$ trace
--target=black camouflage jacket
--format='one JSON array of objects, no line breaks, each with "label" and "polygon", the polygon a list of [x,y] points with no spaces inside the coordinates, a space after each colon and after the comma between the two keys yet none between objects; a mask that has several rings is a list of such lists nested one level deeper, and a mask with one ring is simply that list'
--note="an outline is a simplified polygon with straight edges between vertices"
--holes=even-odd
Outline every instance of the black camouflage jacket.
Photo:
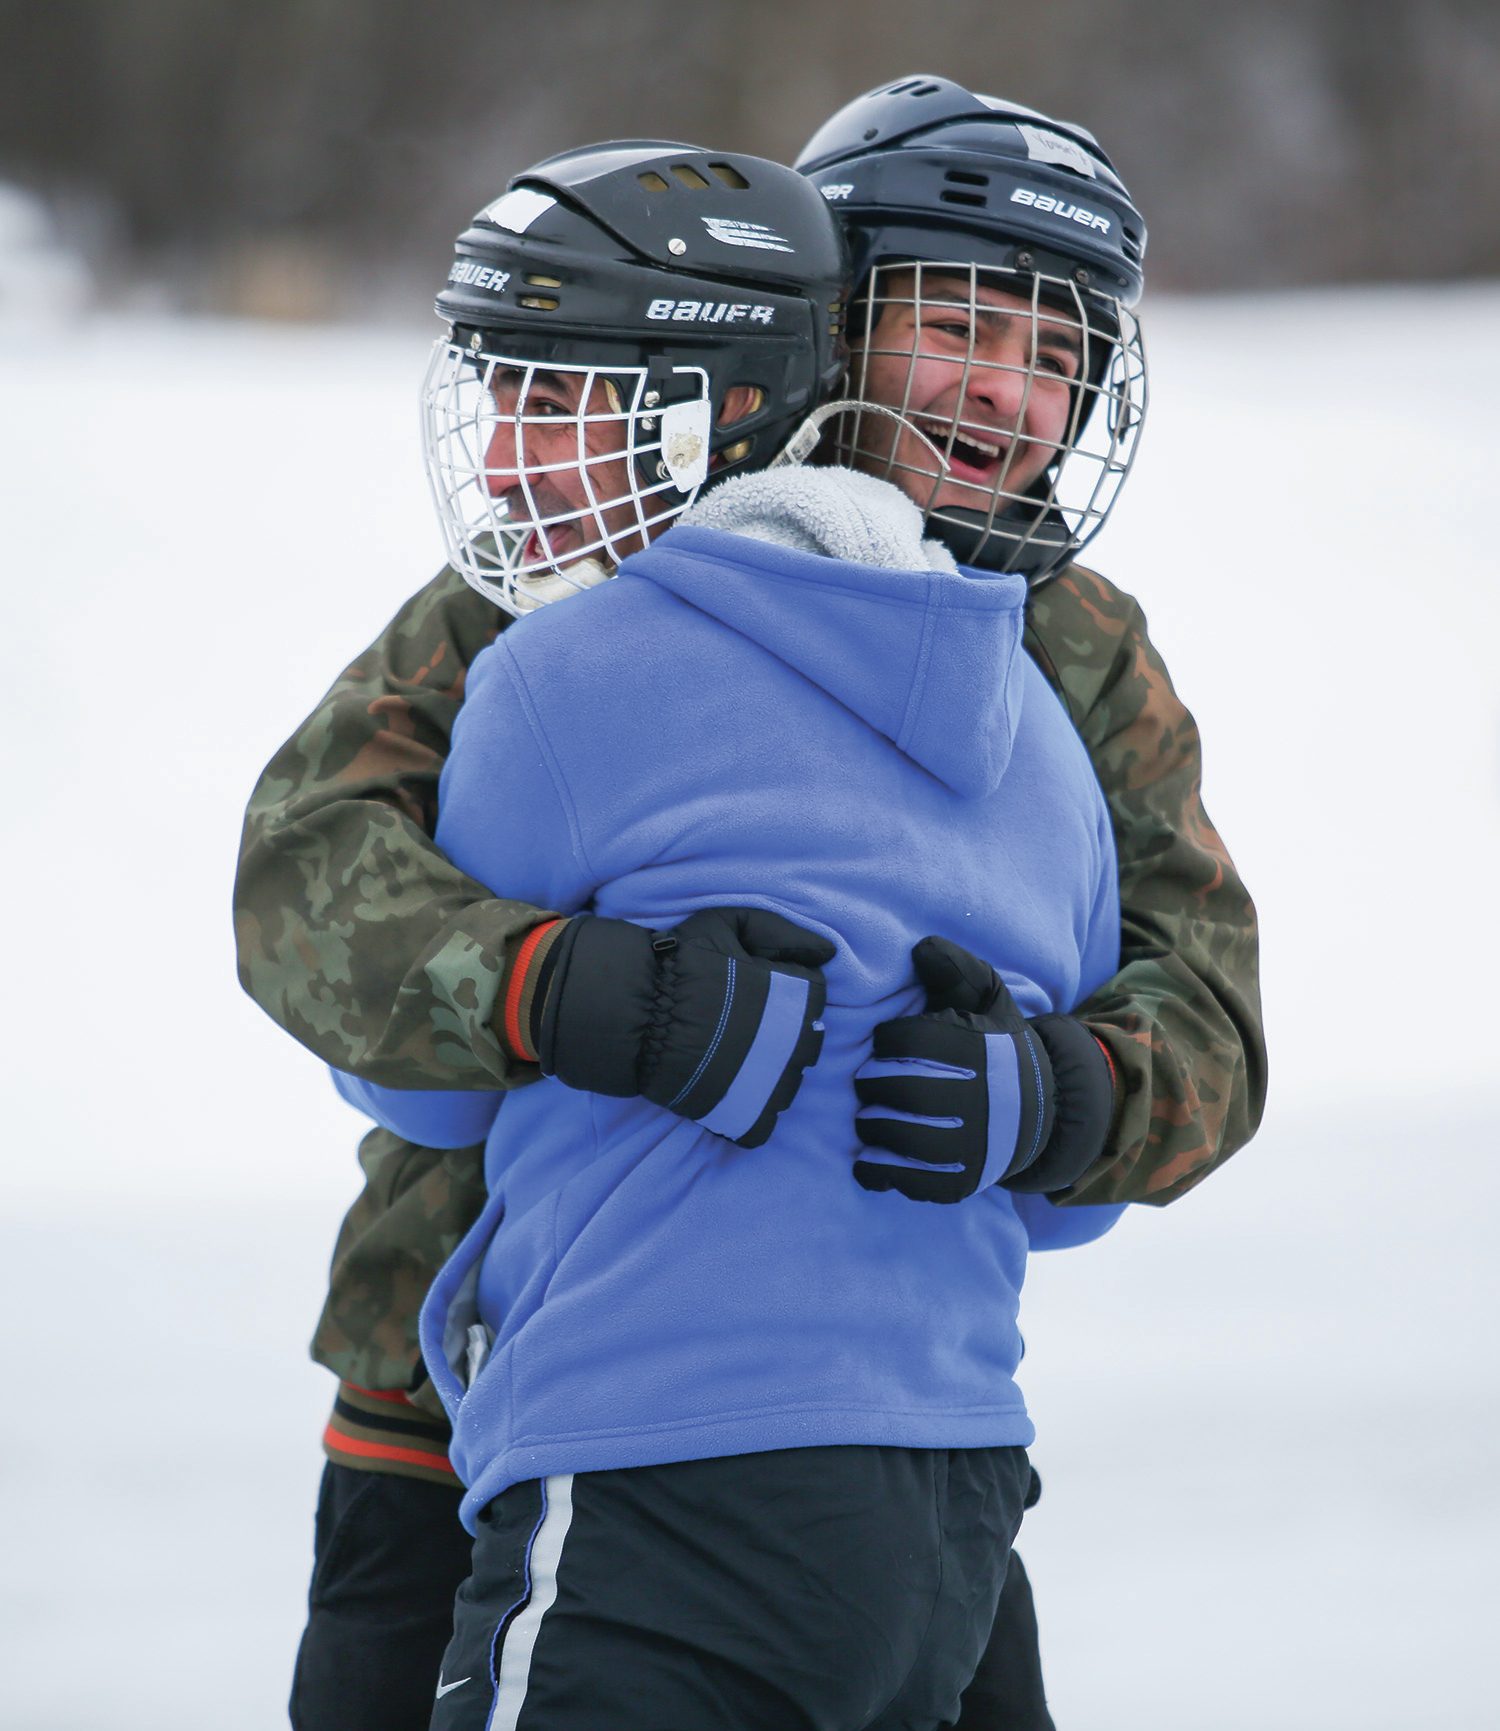
[{"label": "black camouflage jacket", "polygon": [[[498,897],[451,866],[432,844],[437,788],[470,662],[509,620],[447,570],[409,601],[369,650],[349,667],[264,771],[248,806],[234,901],[241,982],[272,1018],[325,1062],[384,1085],[504,1089],[536,1078],[535,1066],[511,1063],[495,1031],[507,944],[538,921],[538,909]],[[1114,1058],[1119,1094],[1106,1153],[1060,1201],[1170,1203],[1251,1138],[1264,1107],[1265,1077],[1254,907],[1201,803],[1199,734],[1149,641],[1139,605],[1101,577],[1074,566],[1039,588],[1028,603],[1027,647],[1061,697],[1087,748],[1113,817],[1121,873],[1121,971],[1077,1009]],[[367,1185],[341,1230],[313,1355],[343,1378],[371,1389],[405,1389],[421,1378],[414,1323],[426,1287],[480,1208],[484,1194],[480,1149],[438,1153],[374,1130],[360,1146]]]}]

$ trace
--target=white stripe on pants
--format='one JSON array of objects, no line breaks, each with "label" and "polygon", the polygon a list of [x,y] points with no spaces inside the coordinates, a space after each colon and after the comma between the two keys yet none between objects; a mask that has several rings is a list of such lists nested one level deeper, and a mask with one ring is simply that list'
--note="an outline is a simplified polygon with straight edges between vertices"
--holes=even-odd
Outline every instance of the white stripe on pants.
[{"label": "white stripe on pants", "polygon": [[502,1645],[494,1705],[489,1722],[489,1731],[515,1731],[527,1692],[534,1649],[542,1619],[557,1597],[557,1568],[573,1514],[572,1489],[573,1474],[549,1476],[543,1483],[544,1514],[528,1548],[529,1599],[508,1629]]}]

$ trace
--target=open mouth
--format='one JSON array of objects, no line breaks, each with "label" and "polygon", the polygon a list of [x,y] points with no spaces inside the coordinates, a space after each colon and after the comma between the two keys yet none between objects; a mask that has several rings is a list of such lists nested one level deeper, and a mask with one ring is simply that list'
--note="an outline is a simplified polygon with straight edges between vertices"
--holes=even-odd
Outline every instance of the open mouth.
[{"label": "open mouth", "polygon": [[557,567],[577,552],[583,540],[577,524],[565,523],[548,524],[545,541],[540,529],[533,525],[526,534],[520,561],[523,566]]},{"label": "open mouth", "polygon": [[919,425],[944,454],[950,466],[949,478],[984,483],[992,482],[1004,467],[1010,447],[1009,439],[986,440],[967,430],[953,438],[950,448],[951,423],[917,421]]}]

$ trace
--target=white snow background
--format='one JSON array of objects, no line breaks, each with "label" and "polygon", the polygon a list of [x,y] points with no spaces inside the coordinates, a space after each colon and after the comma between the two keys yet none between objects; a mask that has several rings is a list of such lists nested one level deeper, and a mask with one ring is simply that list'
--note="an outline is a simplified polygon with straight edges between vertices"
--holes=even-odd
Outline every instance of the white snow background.
[{"label": "white snow background", "polygon": [[[1205,733],[1206,798],[1261,907],[1273,1086],[1265,1129],[1224,1171],[1168,1211],[1136,1210],[1103,1244],[1035,1263],[1023,1313],[1045,1498],[1024,1532],[1061,1731],[1474,1731],[1500,1723],[1493,1663],[1497,1489],[1495,990],[1500,606],[1493,504],[1500,366],[1500,290],[1436,288],[1151,305],[1154,402],[1139,467],[1094,560],[1143,601],[1157,642]],[[242,803],[268,753],[439,560],[417,448],[415,396],[428,334],[100,318],[0,330],[0,524],[9,709],[3,827],[8,1141],[1,1249],[7,1413],[0,1479],[0,1725],[20,1731],[244,1731],[279,1724],[302,1610],[329,1380],[304,1357],[335,1228],[356,1187],[356,1121],[314,1064],[238,993],[228,900]]]}]

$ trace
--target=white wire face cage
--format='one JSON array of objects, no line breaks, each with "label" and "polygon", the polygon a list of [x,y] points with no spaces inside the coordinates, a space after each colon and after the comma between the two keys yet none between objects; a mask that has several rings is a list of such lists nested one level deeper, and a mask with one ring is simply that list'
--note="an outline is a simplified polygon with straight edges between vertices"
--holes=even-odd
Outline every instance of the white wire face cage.
[{"label": "white wire face cage", "polygon": [[699,394],[662,408],[642,366],[545,365],[491,350],[476,335],[465,346],[444,338],[435,345],[422,391],[424,454],[449,561],[470,585],[516,617],[609,578],[624,558],[640,549],[691,504],[707,475],[712,414],[709,377],[702,368],[674,368]]},{"label": "white wire face cage", "polygon": [[850,397],[894,410],[919,436],[902,431],[890,417],[850,410],[837,425],[838,461],[894,481],[921,508],[932,532],[952,541],[961,561],[1023,570],[1034,584],[1065,565],[1101,529],[1132,465],[1147,404],[1147,365],[1139,322],[1121,301],[1061,277],[1013,267],[939,262],[876,265],[850,316]]}]

